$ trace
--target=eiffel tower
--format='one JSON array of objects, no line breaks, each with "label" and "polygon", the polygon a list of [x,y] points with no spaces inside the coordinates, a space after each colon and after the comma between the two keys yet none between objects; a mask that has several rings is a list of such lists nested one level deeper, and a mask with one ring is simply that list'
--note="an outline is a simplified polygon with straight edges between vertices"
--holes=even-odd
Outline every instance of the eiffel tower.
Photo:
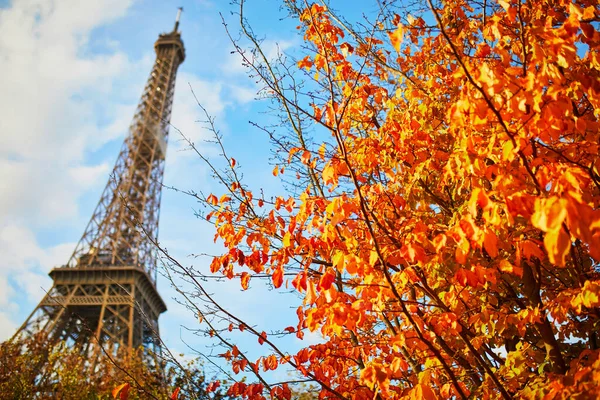
[{"label": "eiffel tower", "polygon": [[66,265],[54,268],[49,274],[53,281],[53,286],[20,328],[15,337],[22,337],[42,332],[47,335],[49,341],[62,340],[71,346],[81,346],[86,349],[97,343],[115,353],[120,350],[131,350],[141,346],[155,352],[160,351],[158,318],[167,308],[156,288],[157,262],[154,243],[157,238],[159,213],[166,149],[177,69],[185,57],[185,49],[178,30],[181,11],[180,7],[172,33],[160,34],[154,45],[156,59],[111,176],[102,194],[99,202],[80,240]]}]

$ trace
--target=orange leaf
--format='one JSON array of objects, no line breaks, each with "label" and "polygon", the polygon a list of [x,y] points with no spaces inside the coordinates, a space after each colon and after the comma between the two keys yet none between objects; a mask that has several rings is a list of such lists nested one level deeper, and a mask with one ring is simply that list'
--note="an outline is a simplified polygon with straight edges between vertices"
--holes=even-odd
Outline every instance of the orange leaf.
[{"label": "orange leaf", "polygon": [[488,231],[487,231],[484,236],[484,247],[486,251],[489,255],[490,257],[494,258],[498,255],[497,238],[496,234],[494,232]]},{"label": "orange leaf", "polygon": [[119,396],[120,400],[127,400],[128,398],[128,393],[130,388],[130,384],[129,383],[125,383],[120,385],[113,389],[112,394],[114,399],[117,399],[117,396]]},{"label": "orange leaf", "polygon": [[523,269],[520,267],[516,267],[506,260],[501,260],[499,264],[498,265],[498,269],[502,272],[508,273],[516,275],[520,277],[522,277],[523,273]]},{"label": "orange leaf", "polygon": [[320,291],[327,290],[331,287],[332,284],[335,280],[335,273],[333,269],[331,268],[327,268],[327,269],[320,279],[317,289]]},{"label": "orange leaf", "polygon": [[308,71],[312,67],[313,63],[309,56],[307,56],[301,60],[297,63],[298,68],[302,69],[303,68],[307,69]]},{"label": "orange leaf", "polygon": [[176,400],[178,397],[180,391],[180,387],[177,387],[172,393],[170,397],[170,400]]},{"label": "orange leaf", "polygon": [[455,277],[458,283],[463,286],[470,286],[475,287],[479,284],[479,280],[477,276],[473,271],[465,269],[461,269],[456,273]]},{"label": "orange leaf", "polygon": [[305,151],[304,151],[301,157],[301,161],[305,164],[308,164],[310,160],[311,156],[311,152],[307,150]]},{"label": "orange leaf", "polygon": [[591,282],[593,281],[586,281],[582,290],[579,296],[581,299],[582,305],[589,308],[595,308],[600,306],[600,281]]},{"label": "orange leaf", "polygon": [[389,378],[384,368],[380,363],[372,362],[364,368],[361,372],[360,377],[363,382],[372,389],[376,384],[386,381]]},{"label": "orange leaf", "polygon": [[527,259],[531,259],[531,257],[536,257],[540,260],[544,260],[544,254],[539,245],[534,242],[530,240],[528,240],[521,242],[519,246],[522,250],[524,255]]},{"label": "orange leaf", "polygon": [[266,369],[269,370],[275,370],[277,367],[278,363],[277,359],[275,355],[271,355],[264,359],[264,364]]},{"label": "orange leaf", "polygon": [[278,267],[274,272],[272,276],[273,285],[277,288],[281,287],[281,286],[283,282],[283,276],[284,272],[282,267]]},{"label": "orange leaf", "polygon": [[244,290],[247,290],[249,286],[250,277],[251,277],[249,273],[247,272],[242,272],[241,277],[241,285]]},{"label": "orange leaf", "polygon": [[468,203],[468,207],[469,211],[474,218],[477,214],[477,204],[482,210],[487,210],[490,205],[490,200],[486,193],[480,188],[474,188]]}]

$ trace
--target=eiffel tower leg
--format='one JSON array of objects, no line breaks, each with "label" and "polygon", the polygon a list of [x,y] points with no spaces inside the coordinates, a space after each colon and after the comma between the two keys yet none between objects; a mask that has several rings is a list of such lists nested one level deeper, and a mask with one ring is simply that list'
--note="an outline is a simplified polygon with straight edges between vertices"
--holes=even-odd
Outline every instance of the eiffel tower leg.
[{"label": "eiffel tower leg", "polygon": [[[77,285],[67,289],[63,284],[59,288],[55,283],[51,289],[24,322],[13,338],[18,338],[24,335],[40,332],[52,332],[54,328],[63,315],[69,302],[75,293]],[[57,296],[53,294],[66,292],[64,290],[68,290],[67,294]]]},{"label": "eiffel tower leg", "polygon": [[105,312],[108,296],[109,291],[109,287],[108,284],[105,288],[102,303],[102,309],[101,309],[99,321],[98,326],[96,330],[95,336],[98,343],[101,343],[101,335],[102,329],[104,325],[104,320]]},{"label": "eiffel tower leg", "polygon": [[[73,285],[68,295],[64,301],[64,303],[59,303],[59,300],[55,300],[60,309],[56,315],[44,326],[43,330],[45,331],[52,332],[59,322],[61,318],[67,309],[67,307],[70,303],[78,288],[78,285]],[[60,335],[60,331],[56,332]],[[50,301],[50,299],[47,300]]]}]

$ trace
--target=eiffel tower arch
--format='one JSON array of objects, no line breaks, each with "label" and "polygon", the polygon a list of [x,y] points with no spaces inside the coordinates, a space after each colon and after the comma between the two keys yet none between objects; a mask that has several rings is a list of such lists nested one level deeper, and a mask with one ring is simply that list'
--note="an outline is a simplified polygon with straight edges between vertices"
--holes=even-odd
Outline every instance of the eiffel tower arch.
[{"label": "eiffel tower arch", "polygon": [[86,228],[71,257],[65,265],[52,269],[49,275],[53,280],[52,287],[23,324],[15,336],[20,337],[44,333],[50,341],[63,340],[68,344],[88,349],[97,343],[113,352],[143,347],[156,352],[160,351],[158,319],[160,314],[166,311],[166,306],[156,288],[157,262],[154,244],[157,238],[161,193],[169,126],[178,67],[185,60],[185,51],[179,29],[180,8],[173,31],[160,35],[154,46],[156,58],[130,127],[109,180]]}]

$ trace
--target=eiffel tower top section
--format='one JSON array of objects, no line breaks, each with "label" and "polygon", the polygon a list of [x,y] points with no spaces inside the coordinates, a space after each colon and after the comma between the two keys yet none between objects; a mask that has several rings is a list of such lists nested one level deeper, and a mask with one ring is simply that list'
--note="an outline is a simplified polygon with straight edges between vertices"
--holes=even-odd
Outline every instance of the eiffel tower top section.
[{"label": "eiffel tower top section", "polygon": [[153,244],[157,240],[159,212],[166,151],[177,69],[185,58],[185,48],[178,30],[181,8],[178,13],[173,31],[160,35],[154,45],[156,59],[129,129],[129,133],[124,142],[114,168],[97,206],[75,250],[68,263],[59,269],[68,268],[83,269],[87,268],[128,267],[139,268],[146,272],[155,286],[156,280],[156,255]]}]

